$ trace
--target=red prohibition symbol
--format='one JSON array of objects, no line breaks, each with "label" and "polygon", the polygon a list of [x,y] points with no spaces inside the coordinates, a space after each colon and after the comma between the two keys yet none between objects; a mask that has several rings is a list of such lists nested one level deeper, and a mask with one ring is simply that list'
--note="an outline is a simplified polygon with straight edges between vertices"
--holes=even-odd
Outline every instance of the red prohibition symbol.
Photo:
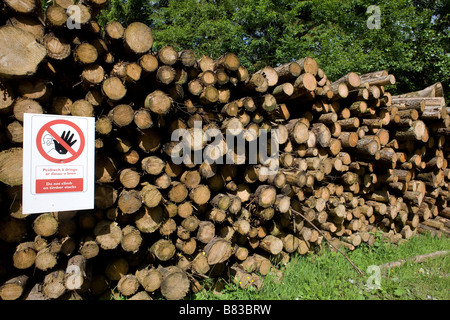
[{"label": "red prohibition symbol", "polygon": [[[54,120],[47,123],[39,130],[36,138],[36,142],[37,148],[40,154],[47,160],[51,162],[60,164],[67,163],[71,162],[78,158],[82,153],[84,149],[85,145],[85,138],[83,133],[81,129],[77,125],[70,121],[61,119],[57,119],[59,120]],[[55,140],[71,154],[71,157],[65,159],[61,159],[55,158],[46,153],[42,146],[42,138],[45,132],[48,132],[52,137]],[[52,126],[60,124],[69,126],[75,130],[78,134],[80,138],[80,146],[77,151],[76,151],[63,140],[52,128]]]}]

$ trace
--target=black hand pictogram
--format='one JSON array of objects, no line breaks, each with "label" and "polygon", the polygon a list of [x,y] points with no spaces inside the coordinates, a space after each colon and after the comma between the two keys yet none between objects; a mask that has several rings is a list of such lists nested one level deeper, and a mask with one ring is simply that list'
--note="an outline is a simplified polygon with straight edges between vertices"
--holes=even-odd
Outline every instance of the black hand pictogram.
[{"label": "black hand pictogram", "polygon": [[[60,137],[71,147],[74,143],[75,144],[77,140],[72,141],[74,134],[70,135],[70,131],[69,130],[66,135],[66,132],[65,130]],[[54,140],[53,141],[55,145],[55,150],[60,154],[66,154],[67,152],[66,148],[63,147],[58,141]]]}]

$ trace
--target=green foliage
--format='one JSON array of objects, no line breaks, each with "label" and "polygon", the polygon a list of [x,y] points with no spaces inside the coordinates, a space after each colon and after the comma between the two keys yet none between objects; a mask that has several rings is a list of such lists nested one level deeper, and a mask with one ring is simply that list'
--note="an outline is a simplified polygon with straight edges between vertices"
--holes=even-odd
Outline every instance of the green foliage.
[{"label": "green foliage", "polygon": [[151,22],[150,16],[154,10],[159,10],[159,2],[164,2],[164,1],[134,0],[109,0],[105,9],[103,9],[97,18],[100,25],[105,25],[111,21],[119,21],[125,26],[133,22],[138,21],[145,23],[150,24]]},{"label": "green foliage", "polygon": [[44,10],[46,10],[49,6],[53,4],[53,0],[41,0],[42,8]]},{"label": "green foliage", "polygon": [[[102,12],[100,19],[101,24],[117,19],[126,25],[137,20],[147,23],[153,30],[155,37],[155,50],[169,43],[177,49],[192,48],[199,55],[205,54],[215,58],[226,52],[233,52],[239,56],[243,64],[251,71],[255,71],[266,65],[274,66],[310,55],[316,58],[330,79],[334,80],[351,71],[362,73],[385,69],[396,76],[398,84],[388,89],[393,93],[407,92],[421,89],[438,81],[442,81],[445,89],[450,86],[450,3],[445,0],[374,0],[370,4],[362,0],[305,0],[301,1],[283,0],[169,0],[161,1],[139,0],[111,0],[109,7]],[[380,12],[381,29],[368,29],[367,22],[373,13],[367,11],[369,5],[378,5]],[[446,89],[448,99],[450,94]]]}]

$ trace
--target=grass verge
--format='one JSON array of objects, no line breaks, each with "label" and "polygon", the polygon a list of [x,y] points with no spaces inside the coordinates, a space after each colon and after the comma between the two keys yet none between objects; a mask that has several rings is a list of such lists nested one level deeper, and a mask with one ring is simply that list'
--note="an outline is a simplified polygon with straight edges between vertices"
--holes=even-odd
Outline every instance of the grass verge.
[{"label": "grass verge", "polygon": [[408,262],[399,267],[378,272],[377,268],[369,267],[432,252],[450,249],[450,238],[439,238],[428,235],[417,235],[398,245],[391,244],[383,241],[380,235],[372,248],[362,243],[356,250],[345,253],[366,275],[361,277],[340,253],[324,249],[304,256],[294,255],[288,264],[276,266],[284,273],[281,279],[277,276],[270,274],[264,277],[264,286],[258,291],[252,288],[244,290],[234,283],[228,283],[219,295],[215,294],[210,290],[203,290],[186,298],[196,300],[216,300],[220,299],[233,300],[293,300],[298,299],[335,300],[411,299],[418,300],[434,299],[443,300],[450,300],[450,254],[427,260],[421,263]]}]

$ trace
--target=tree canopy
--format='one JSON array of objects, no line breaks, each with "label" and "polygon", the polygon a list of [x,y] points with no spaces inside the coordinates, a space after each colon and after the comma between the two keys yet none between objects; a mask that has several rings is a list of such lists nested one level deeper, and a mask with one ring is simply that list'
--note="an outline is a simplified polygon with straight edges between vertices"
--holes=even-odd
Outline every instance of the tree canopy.
[{"label": "tree canopy", "polygon": [[[268,65],[274,66],[307,56],[313,56],[332,81],[351,71],[362,73],[385,69],[396,76],[398,84],[389,90],[394,93],[419,90],[438,81],[442,82],[448,98],[450,81],[450,0],[375,0],[368,3],[362,0],[317,0],[305,1],[281,0],[111,0],[109,5],[100,15],[100,21],[103,25],[112,20],[117,20],[126,25],[134,21],[140,21],[149,25],[154,33],[155,49],[169,44],[179,50],[190,48],[200,55],[205,54],[215,58],[226,52],[232,52],[238,55],[242,63],[252,72]],[[367,21],[379,12],[379,28],[369,28]],[[378,11],[368,11],[369,5],[376,5]]]}]

